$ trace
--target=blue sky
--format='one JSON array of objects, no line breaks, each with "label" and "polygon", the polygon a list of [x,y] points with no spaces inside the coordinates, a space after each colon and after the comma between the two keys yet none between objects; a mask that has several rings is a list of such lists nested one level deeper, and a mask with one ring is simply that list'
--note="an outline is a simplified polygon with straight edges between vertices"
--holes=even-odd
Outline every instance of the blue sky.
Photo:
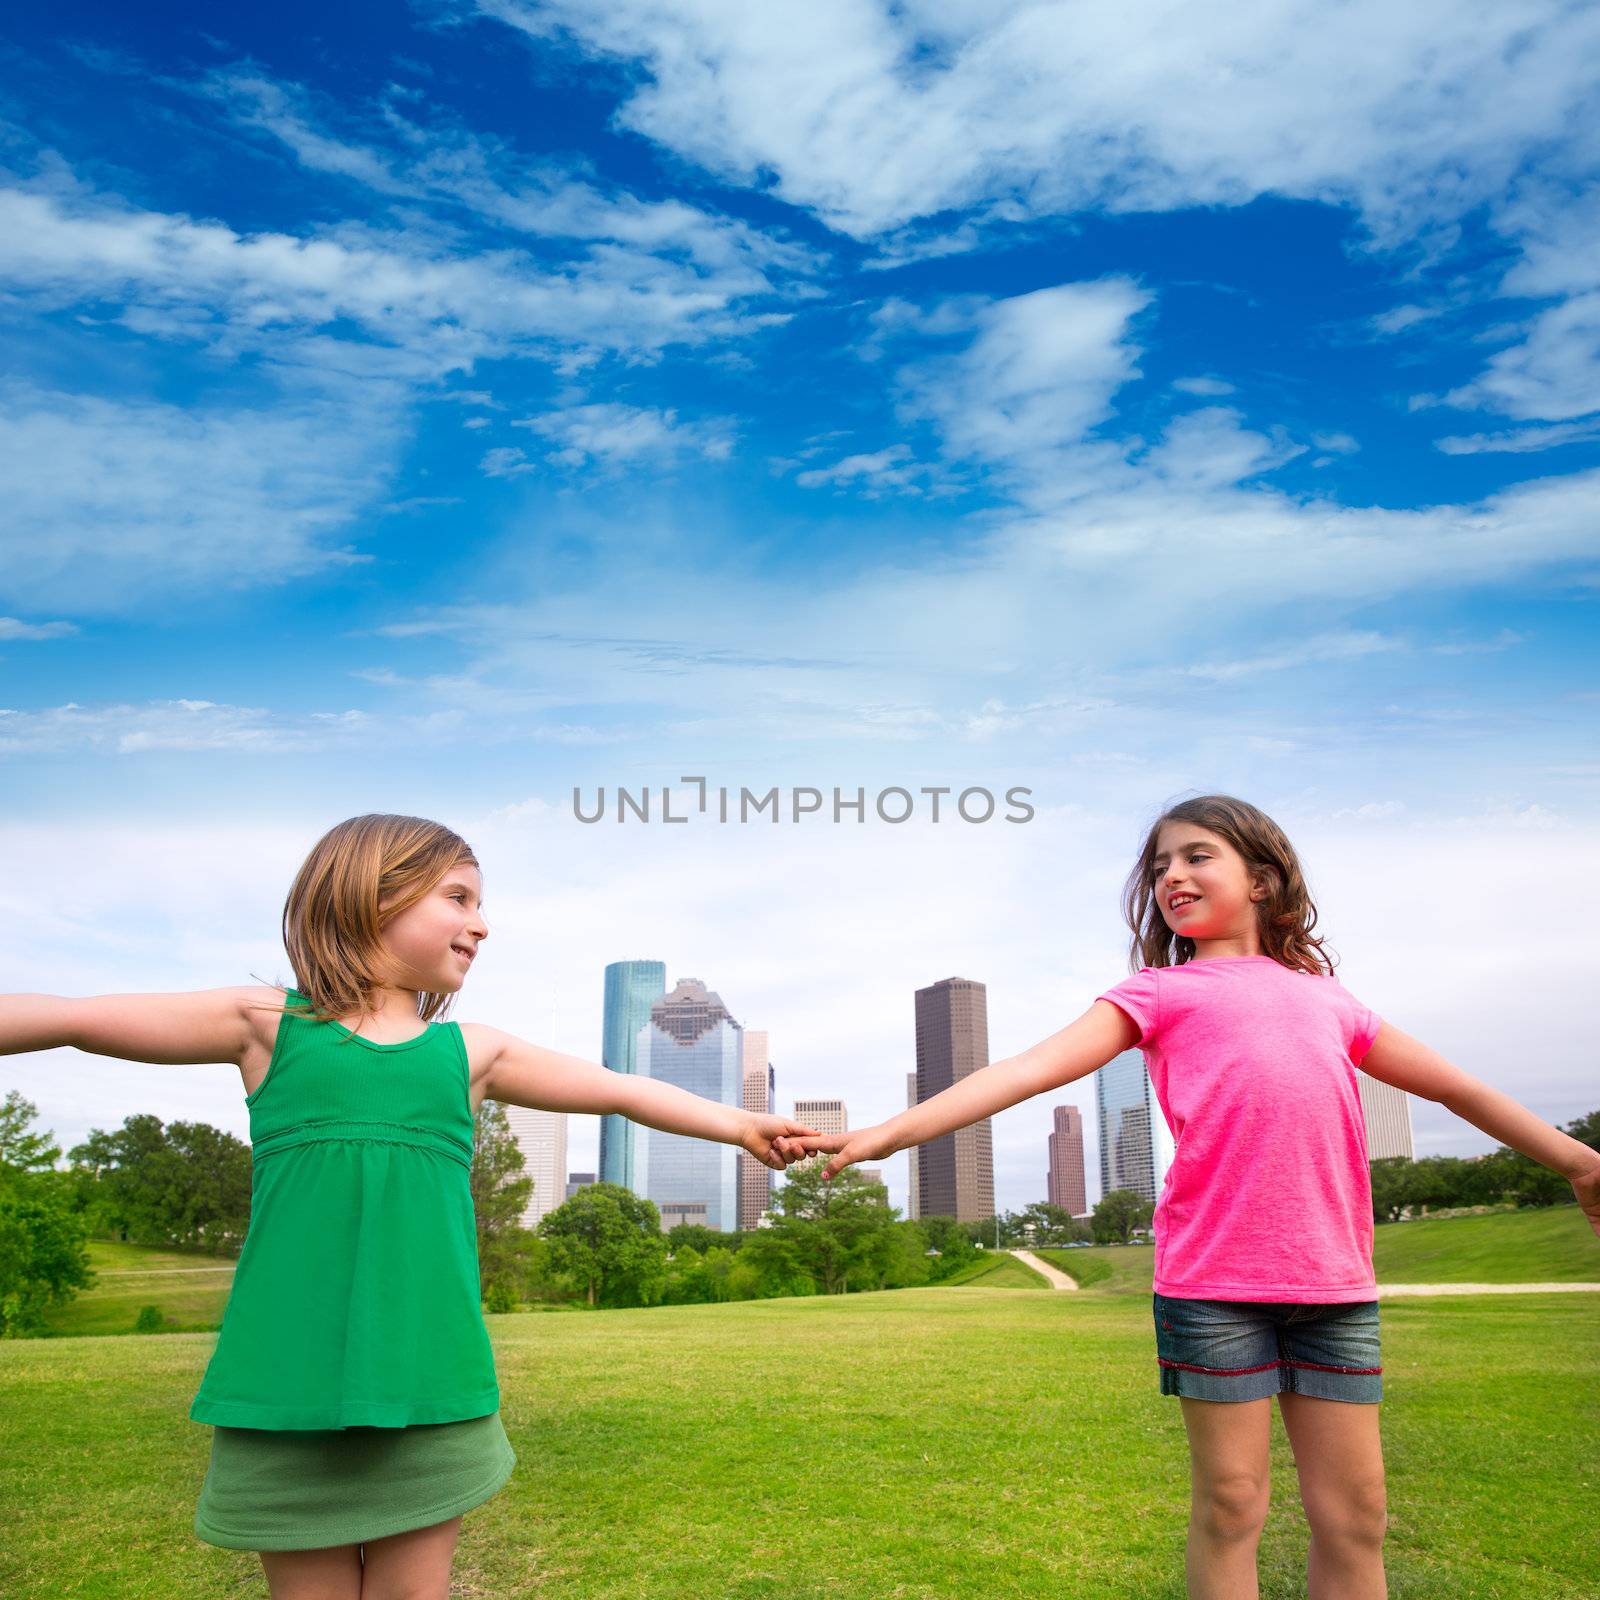
[{"label": "blue sky", "polygon": [[[1244,793],[1317,845],[1329,897],[1345,894],[1349,983],[1460,1031],[1468,1065],[1518,1093],[1517,1061],[1543,1062],[1528,1101],[1551,1118],[1589,1109],[1593,1071],[1560,1015],[1488,1017],[1478,963],[1562,992],[1570,931],[1548,909],[1594,859],[1596,516],[1600,463],[1600,192],[1595,183],[1600,18],[1563,4],[1264,5],[1225,19],[1184,8],[962,0],[824,0],[745,7],[700,0],[466,1],[401,7],[75,7],[11,21],[0,56],[0,484],[8,503],[0,584],[0,746],[10,823],[47,892],[71,866],[103,921],[40,925],[15,884],[14,988],[177,987],[245,980],[213,953],[239,939],[271,965],[273,899],[311,838],[353,810],[416,810],[505,841],[505,882],[526,907],[481,1015],[591,1055],[604,962],[644,954],[710,982],[771,1044],[792,1093],[842,1092],[875,1116],[893,1109],[911,987],[957,971],[991,982],[996,1054],[1055,1028],[1123,970],[1113,891],[1143,820],[1180,791]],[[734,784],[1031,784],[1041,824],[866,846],[913,956],[890,984],[854,844],[819,826],[772,842],[627,843],[562,815],[573,785],[671,783],[691,772]],[[150,929],[184,923],[185,884],[150,861],[234,860],[266,925],[243,931],[236,898],[180,963]],[[1397,940],[1396,917],[1465,888],[1491,853],[1511,895],[1470,926],[1471,959]],[[827,940],[849,1049],[811,1034],[802,983]],[[1001,1146],[1002,1198],[1032,1199],[1044,1110]],[[698,896],[698,940],[634,894],[640,850],[669,905]],[[931,862],[961,883],[945,946],[925,904]],[[1436,1148],[1482,1148],[1473,1129],[1418,1113]],[[736,904],[764,930],[770,970],[727,930]],[[571,894],[587,943],[537,914]],[[96,1121],[92,1108],[56,1106],[57,1131]],[[544,961],[549,988],[513,981]]]}]

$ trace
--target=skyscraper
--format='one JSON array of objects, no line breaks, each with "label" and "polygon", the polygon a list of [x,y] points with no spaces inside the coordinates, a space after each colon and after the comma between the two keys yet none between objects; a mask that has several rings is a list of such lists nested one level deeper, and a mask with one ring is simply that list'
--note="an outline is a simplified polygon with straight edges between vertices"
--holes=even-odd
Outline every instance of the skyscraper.
[{"label": "skyscraper", "polygon": [[[637,1035],[635,1071],[733,1107],[742,1104],[742,1030],[718,996],[697,979],[686,978],[650,1007],[649,1018]],[[665,1212],[670,1208],[717,1231],[732,1232],[738,1228],[738,1152],[735,1146],[637,1126],[633,1143],[633,1190]]]},{"label": "skyscraper", "polygon": [[1054,1107],[1054,1130],[1049,1137],[1048,1202],[1076,1217],[1087,1213],[1085,1165],[1082,1116],[1078,1107],[1071,1105]]},{"label": "skyscraper", "polygon": [[1395,1156],[1415,1159],[1408,1094],[1397,1087],[1357,1071],[1359,1097],[1366,1129],[1369,1161]]},{"label": "skyscraper", "polygon": [[1133,1049],[1122,1052],[1095,1074],[1100,1147],[1101,1197],[1115,1189],[1131,1189],[1153,1203],[1157,1199],[1171,1159],[1172,1144],[1140,1051]]},{"label": "skyscraper", "polygon": [[[662,961],[637,960],[612,962],[605,967],[602,1063],[615,1072],[635,1073],[637,1041],[641,1028],[648,1022],[652,1004],[665,993],[665,967]],[[599,1180],[634,1189],[633,1154],[636,1125],[622,1115],[610,1114],[600,1118]]]},{"label": "skyscraper", "polygon": [[[952,977],[915,991],[916,1079],[918,1104],[988,1064],[986,989],[981,982]],[[987,1118],[922,1145],[918,1155],[919,1217],[952,1216],[960,1220],[979,1220],[995,1214],[991,1120]]]},{"label": "skyscraper", "polygon": [[[769,1060],[767,1031],[746,1029],[743,1034],[743,1109],[758,1113],[771,1113],[775,1107],[775,1074]],[[745,1231],[756,1229],[771,1204],[774,1171],[745,1151],[739,1151],[739,1230]]]},{"label": "skyscraper", "polygon": [[[842,1133],[848,1131],[846,1104],[840,1099],[812,1099],[795,1100],[794,1120],[823,1134]],[[820,1152],[789,1164],[789,1171],[804,1170],[824,1164],[830,1157]]]},{"label": "skyscraper", "polygon": [[[907,1216],[914,1220],[920,1215],[919,1192],[919,1147],[914,1145],[907,1148],[908,1168],[908,1195]],[[914,1070],[907,1073],[907,1109],[913,1108],[917,1103],[917,1075]]]},{"label": "skyscraper", "polygon": [[509,1128],[523,1156],[525,1174],[534,1179],[534,1188],[520,1219],[522,1227],[533,1229],[543,1217],[565,1201],[567,1176],[567,1114],[507,1104],[504,1108]]}]

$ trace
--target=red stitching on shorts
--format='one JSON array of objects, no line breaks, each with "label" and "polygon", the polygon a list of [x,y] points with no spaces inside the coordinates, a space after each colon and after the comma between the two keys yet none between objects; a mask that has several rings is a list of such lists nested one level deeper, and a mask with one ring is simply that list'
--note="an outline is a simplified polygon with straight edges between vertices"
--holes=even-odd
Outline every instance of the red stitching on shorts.
[{"label": "red stitching on shorts", "polygon": [[1233,1369],[1216,1368],[1167,1360],[1158,1356],[1158,1364],[1165,1367],[1202,1373],[1222,1375],[1240,1375],[1257,1373],[1277,1367],[1280,1363],[1276,1361],[1257,1366]]},{"label": "red stitching on shorts", "polygon": [[1285,1358],[1284,1364],[1304,1369],[1359,1374],[1380,1374],[1382,1370],[1381,1366],[1368,1368],[1320,1364]]},{"label": "red stitching on shorts", "polygon": [[1258,1373],[1282,1365],[1286,1365],[1303,1369],[1366,1375],[1376,1375],[1382,1372],[1381,1366],[1369,1368],[1313,1363],[1286,1358],[1257,1366],[1231,1369],[1216,1368],[1168,1360],[1158,1356],[1158,1365],[1172,1369],[1219,1375],[1242,1375]]}]

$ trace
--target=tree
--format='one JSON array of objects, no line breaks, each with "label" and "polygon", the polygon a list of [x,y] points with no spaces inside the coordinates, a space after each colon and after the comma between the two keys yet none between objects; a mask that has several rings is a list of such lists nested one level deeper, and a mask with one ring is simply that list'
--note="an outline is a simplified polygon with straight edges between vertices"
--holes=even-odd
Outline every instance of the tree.
[{"label": "tree", "polygon": [[158,1117],[142,1113],[131,1117],[113,1134],[95,1128],[86,1141],[70,1150],[78,1202],[92,1225],[140,1243],[205,1249],[214,1253],[237,1252],[249,1226],[252,1167],[249,1146],[234,1136],[205,1123],[175,1122],[166,1128]]},{"label": "tree", "polygon": [[532,1230],[522,1227],[521,1219],[535,1190],[535,1179],[526,1175],[524,1158],[509,1125],[504,1106],[487,1098],[481,1104],[473,1122],[473,1152],[469,1180],[475,1216],[480,1274],[480,1296],[499,1308],[520,1298],[531,1262],[525,1241],[533,1238]]},{"label": "tree", "polygon": [[1568,1123],[1563,1130],[1575,1139],[1600,1153],[1600,1108]]},{"label": "tree", "polygon": [[791,1169],[779,1193],[779,1212],[770,1232],[792,1244],[795,1259],[810,1275],[821,1293],[844,1293],[850,1288],[882,1287],[884,1274],[896,1250],[890,1229],[898,1214],[885,1203],[885,1186],[863,1180],[848,1169],[833,1180],[824,1180],[821,1166]]},{"label": "tree", "polygon": [[754,1232],[734,1258],[730,1267],[726,1286],[730,1300],[815,1295],[817,1284],[801,1258],[801,1250],[793,1232],[781,1232],[776,1226]]},{"label": "tree", "polygon": [[73,1208],[71,1181],[53,1168],[60,1151],[50,1134],[30,1132],[29,1125],[37,1115],[37,1108],[13,1089],[0,1109],[0,1338],[30,1337],[42,1331],[46,1310],[69,1300],[95,1280],[89,1265],[82,1216]]},{"label": "tree", "polygon": [[666,1242],[660,1231],[659,1215],[654,1204],[615,1184],[599,1183],[586,1187],[542,1219],[538,1232],[549,1242],[551,1270],[565,1277],[589,1305],[650,1305],[660,1300],[666,1281]]},{"label": "tree", "polygon": [[674,1255],[685,1246],[691,1247],[702,1256],[715,1247],[737,1252],[746,1236],[737,1232],[725,1233],[714,1230],[703,1224],[683,1222],[675,1225],[666,1235],[669,1252]]},{"label": "tree", "polygon": [[977,1251],[966,1225],[953,1218],[937,1216],[918,1218],[917,1224],[925,1240],[924,1251],[931,1249],[938,1251],[938,1255],[930,1259],[930,1274],[933,1281],[938,1281],[953,1274],[976,1258]]},{"label": "tree", "polygon": [[1154,1205],[1131,1189],[1119,1189],[1108,1192],[1093,1209],[1090,1225],[1095,1241],[1102,1244],[1128,1243],[1132,1230],[1148,1226],[1153,1218]]}]

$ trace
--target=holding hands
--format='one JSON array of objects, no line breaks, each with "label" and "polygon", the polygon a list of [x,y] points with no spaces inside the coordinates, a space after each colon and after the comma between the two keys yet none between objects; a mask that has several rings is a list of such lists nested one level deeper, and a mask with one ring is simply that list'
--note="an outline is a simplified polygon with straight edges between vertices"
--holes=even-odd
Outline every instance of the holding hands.
[{"label": "holding hands", "polygon": [[792,1162],[809,1154],[803,1143],[805,1137],[816,1138],[824,1137],[803,1124],[776,1115],[753,1113],[747,1116],[738,1144],[758,1160],[775,1170],[782,1171]]},{"label": "holding hands", "polygon": [[823,1166],[823,1179],[831,1180],[844,1168],[859,1162],[873,1160],[893,1153],[898,1147],[887,1133],[885,1124],[878,1124],[864,1129],[834,1134],[805,1134],[798,1140],[800,1157],[819,1152],[832,1153],[832,1158]]}]

